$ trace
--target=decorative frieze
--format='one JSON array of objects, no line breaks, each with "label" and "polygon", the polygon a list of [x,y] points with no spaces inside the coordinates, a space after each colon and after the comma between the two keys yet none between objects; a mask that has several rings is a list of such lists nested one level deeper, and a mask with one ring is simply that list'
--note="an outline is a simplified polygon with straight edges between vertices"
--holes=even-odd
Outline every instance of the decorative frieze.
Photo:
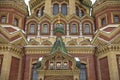
[{"label": "decorative frieze", "polygon": [[120,51],[120,45],[118,44],[109,44],[111,45],[106,45],[99,48],[96,48],[96,53],[94,53],[98,56],[106,53],[112,51]]},{"label": "decorative frieze", "polygon": [[19,56],[23,56],[24,55],[24,51],[23,53],[24,49],[22,48],[20,48],[14,45],[10,44],[0,44],[0,51],[8,51],[9,53],[13,53]]},{"label": "decorative frieze", "polygon": [[[66,47],[68,51],[68,53],[73,54],[94,54],[95,48],[92,46],[76,46],[70,47],[66,46]],[[45,47],[41,46],[36,47],[38,46],[33,46],[33,44],[30,48],[30,46],[26,46],[25,49],[25,54],[49,54],[51,50],[52,46],[43,46]]]}]

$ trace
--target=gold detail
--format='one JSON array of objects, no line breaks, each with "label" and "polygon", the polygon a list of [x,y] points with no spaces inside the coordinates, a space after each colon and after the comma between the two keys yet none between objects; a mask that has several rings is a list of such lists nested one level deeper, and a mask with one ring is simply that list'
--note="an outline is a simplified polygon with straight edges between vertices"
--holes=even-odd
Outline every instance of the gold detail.
[{"label": "gold detail", "polygon": [[58,20],[58,22],[56,23],[60,24],[61,23],[60,20],[61,17],[59,15]]}]

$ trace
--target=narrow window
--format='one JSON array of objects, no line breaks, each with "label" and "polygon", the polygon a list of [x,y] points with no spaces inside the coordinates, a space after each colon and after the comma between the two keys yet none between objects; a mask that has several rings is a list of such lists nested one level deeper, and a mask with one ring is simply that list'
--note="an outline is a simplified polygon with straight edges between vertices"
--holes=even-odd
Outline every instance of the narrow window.
[{"label": "narrow window", "polygon": [[117,15],[114,16],[114,21],[115,23],[119,22],[119,16]]},{"label": "narrow window", "polygon": [[36,64],[34,64],[32,70],[32,80],[38,80],[38,77],[37,68]]},{"label": "narrow window", "polygon": [[72,24],[71,32],[72,34],[76,34],[77,32],[77,25],[76,24]]},{"label": "narrow window", "polygon": [[62,4],[61,11],[63,15],[67,15],[67,4]]},{"label": "narrow window", "polygon": [[43,30],[41,31],[45,34],[48,34],[49,29],[48,28],[48,24],[44,24],[43,26]]},{"label": "narrow window", "polygon": [[84,31],[85,34],[89,34],[90,32],[90,25],[89,24],[85,24]]},{"label": "narrow window", "polygon": [[14,20],[14,26],[18,26],[18,19],[16,17]]},{"label": "narrow window", "polygon": [[84,12],[85,11],[81,10],[80,9],[79,14],[80,17],[84,16]]},{"label": "narrow window", "polygon": [[63,69],[68,69],[68,63],[66,62],[64,62],[63,67]]},{"label": "narrow window", "polygon": [[41,16],[45,15],[44,14],[44,7],[42,7],[41,10]]},{"label": "narrow window", "polygon": [[54,4],[53,7],[53,15],[57,15],[59,12],[59,5],[58,4]]},{"label": "narrow window", "polygon": [[6,16],[2,16],[1,22],[4,23],[6,23],[6,18],[7,20]]},{"label": "narrow window", "polygon": [[104,26],[106,25],[106,19],[104,17],[101,22],[103,23],[101,23],[103,27]]},{"label": "narrow window", "polygon": [[54,69],[54,63],[52,62],[50,62],[49,67],[50,69]]},{"label": "narrow window", "polygon": [[59,69],[61,69],[61,62],[57,62],[56,64],[56,68]]},{"label": "narrow window", "polygon": [[38,10],[36,14],[37,17],[40,17],[41,15],[41,10]]},{"label": "narrow window", "polygon": [[79,9],[80,8],[76,7],[76,15],[79,16]]},{"label": "narrow window", "polygon": [[81,64],[80,69],[80,80],[87,80],[87,77],[86,66],[85,64]]},{"label": "narrow window", "polygon": [[31,24],[30,27],[30,34],[34,34],[35,32],[35,24]]}]

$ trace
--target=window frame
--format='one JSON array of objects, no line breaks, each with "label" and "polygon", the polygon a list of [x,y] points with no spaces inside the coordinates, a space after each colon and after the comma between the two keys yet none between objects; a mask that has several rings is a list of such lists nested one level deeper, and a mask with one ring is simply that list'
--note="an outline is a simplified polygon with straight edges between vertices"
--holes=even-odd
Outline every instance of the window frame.
[{"label": "window frame", "polygon": [[[55,15],[59,14],[60,10],[59,12],[59,4],[58,3],[54,3],[53,6],[53,12],[52,10],[53,14],[54,15]],[[57,8],[56,10],[55,8],[55,4]],[[57,9],[57,13],[56,11]],[[54,13],[54,11],[55,11],[55,12]]]},{"label": "window frame", "polygon": [[[37,26],[33,23],[30,24],[29,29],[29,34],[31,35],[35,35],[36,32],[35,31],[36,31],[35,26]],[[34,33],[31,33],[31,28],[32,26],[31,25],[34,25],[34,29]]]},{"label": "window frame", "polygon": [[83,17],[85,13],[85,11],[81,8],[77,6],[75,8],[75,12],[76,16],[81,17]]},{"label": "window frame", "polygon": [[101,20],[101,25],[103,26],[107,25],[107,22],[105,17],[104,16]]},{"label": "window frame", "polygon": [[[42,24],[41,34],[46,35],[48,35],[50,32],[50,28],[48,23],[43,23],[45,24]],[[44,31],[43,28],[44,30],[44,25],[47,25],[48,29],[47,28],[47,33],[42,32]]]},{"label": "window frame", "polygon": [[[86,64],[81,63],[81,65],[82,65],[86,66],[84,68],[80,66],[80,80],[88,80],[87,79],[87,69]],[[84,74],[82,71],[85,71],[85,76],[86,76],[85,79],[83,78],[83,74]]]},{"label": "window frame", "polygon": [[[63,3],[61,4],[61,12],[65,16],[67,15],[67,11],[69,10],[67,9],[68,8],[66,3]],[[64,13],[64,10],[63,10],[64,8],[63,8],[63,5],[66,9],[65,9],[66,13]],[[66,6],[66,7],[65,6]]]},{"label": "window frame", "polygon": [[[84,23],[84,34],[88,35],[89,34],[91,33],[91,29],[90,24],[86,23],[85,25]],[[86,31],[86,27],[88,28],[89,26],[89,31],[90,32]],[[88,26],[86,26],[86,25],[87,25]]]},{"label": "window frame", "polygon": [[[85,22],[83,22],[83,24],[82,31],[83,35],[92,35],[93,33],[93,29],[92,25],[93,23],[89,21]],[[91,33],[87,34],[85,32],[85,26],[86,24],[90,24],[89,25],[90,30],[88,31]]]},{"label": "window frame", "polygon": [[[14,26],[18,27],[19,25],[19,19],[15,18],[14,19]],[[15,23],[15,21],[16,21],[16,22]],[[18,24],[15,24],[16,23]]]},{"label": "window frame", "polygon": [[[114,15],[113,17],[114,23],[118,23],[120,22],[120,16],[118,15]],[[117,17],[118,21],[116,22],[116,18],[114,17]]]},{"label": "window frame", "polygon": [[36,16],[39,17],[43,16],[44,14],[44,8],[46,7],[43,6],[41,7],[40,8],[36,10]]},{"label": "window frame", "polygon": [[[78,28],[77,24],[73,23],[72,25],[71,23],[71,31],[70,31],[72,35],[77,35],[78,33]],[[73,27],[76,27],[76,32],[73,31]],[[74,25],[76,26],[73,26]]]},{"label": "window frame", "polygon": [[[1,16],[1,22],[3,24],[7,23],[7,16],[6,15],[3,15]],[[5,20],[3,21],[3,19]],[[4,17],[4,18],[3,18]],[[5,22],[4,22],[5,21]]]}]

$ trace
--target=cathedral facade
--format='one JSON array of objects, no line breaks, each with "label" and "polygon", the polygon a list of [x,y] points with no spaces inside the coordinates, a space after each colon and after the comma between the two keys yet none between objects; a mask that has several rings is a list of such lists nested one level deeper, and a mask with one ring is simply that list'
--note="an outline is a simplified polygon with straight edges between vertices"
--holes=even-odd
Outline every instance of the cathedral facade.
[{"label": "cathedral facade", "polygon": [[29,4],[31,16],[30,14],[29,16],[28,7],[23,0],[0,0],[0,80],[120,80],[120,0],[97,0],[94,4],[89,0],[29,0]]}]

